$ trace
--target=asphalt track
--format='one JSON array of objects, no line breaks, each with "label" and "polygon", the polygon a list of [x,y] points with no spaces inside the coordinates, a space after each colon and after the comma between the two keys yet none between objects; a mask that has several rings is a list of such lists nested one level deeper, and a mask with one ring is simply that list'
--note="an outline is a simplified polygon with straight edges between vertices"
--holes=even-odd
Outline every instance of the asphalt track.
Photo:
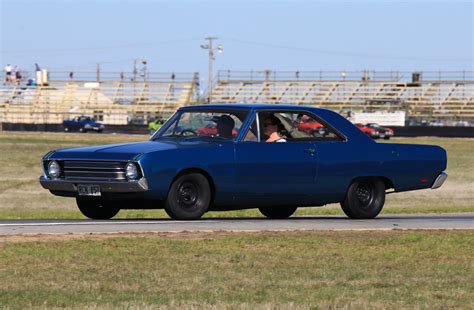
[{"label": "asphalt track", "polygon": [[271,220],[263,218],[206,218],[195,221],[176,221],[168,219],[142,219],[126,220],[120,219],[103,221],[91,220],[0,220],[0,235],[39,234],[72,234],[105,233],[169,232],[196,231],[283,231],[306,230],[324,231],[335,230],[439,230],[474,229],[474,212],[467,213],[431,214],[418,214],[382,215],[372,220],[352,220],[342,216],[293,217],[283,220]]}]

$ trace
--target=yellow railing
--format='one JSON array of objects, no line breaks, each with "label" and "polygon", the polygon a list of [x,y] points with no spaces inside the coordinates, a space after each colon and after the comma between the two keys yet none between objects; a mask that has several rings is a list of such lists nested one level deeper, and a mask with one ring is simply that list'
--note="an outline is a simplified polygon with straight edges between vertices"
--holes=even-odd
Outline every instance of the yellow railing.
[{"label": "yellow railing", "polygon": [[108,124],[126,124],[137,121],[146,123],[148,119],[171,114],[179,107],[193,103],[195,88],[195,82],[103,82],[99,83],[93,82],[64,82],[58,81],[45,86],[11,86],[0,89],[0,122],[25,123],[59,123],[66,119],[79,115],[93,115]]}]

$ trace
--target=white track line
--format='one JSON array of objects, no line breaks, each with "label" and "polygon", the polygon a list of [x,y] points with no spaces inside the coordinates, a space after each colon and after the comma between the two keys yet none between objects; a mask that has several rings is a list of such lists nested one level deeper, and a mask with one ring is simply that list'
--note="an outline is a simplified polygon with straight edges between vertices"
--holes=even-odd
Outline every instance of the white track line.
[{"label": "white track line", "polygon": [[[133,225],[142,224],[170,224],[183,223],[183,221],[105,221],[101,222],[66,222],[60,223],[62,222],[42,223],[0,223],[0,227],[15,226],[60,226],[89,225],[105,225],[128,224],[135,224]],[[220,221],[211,221],[207,220],[205,221],[192,221],[187,223],[216,223]]]}]

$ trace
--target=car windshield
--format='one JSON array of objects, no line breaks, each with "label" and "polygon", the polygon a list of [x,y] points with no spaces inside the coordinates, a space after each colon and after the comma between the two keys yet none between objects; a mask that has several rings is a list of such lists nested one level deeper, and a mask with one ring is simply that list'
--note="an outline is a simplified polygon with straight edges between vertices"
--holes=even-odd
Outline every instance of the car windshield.
[{"label": "car windshield", "polygon": [[247,111],[237,112],[229,112],[187,111],[179,114],[177,118],[170,124],[165,125],[167,129],[161,133],[161,131],[152,139],[155,140],[163,138],[174,139],[208,139],[231,140],[235,140],[247,115]]}]

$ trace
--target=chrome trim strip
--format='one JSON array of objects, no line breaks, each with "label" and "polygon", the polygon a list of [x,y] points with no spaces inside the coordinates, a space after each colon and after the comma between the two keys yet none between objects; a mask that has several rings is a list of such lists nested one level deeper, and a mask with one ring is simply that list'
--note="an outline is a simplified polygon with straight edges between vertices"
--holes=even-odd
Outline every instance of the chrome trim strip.
[{"label": "chrome trim strip", "polygon": [[435,181],[431,187],[431,189],[436,189],[442,186],[446,179],[447,179],[448,175],[447,173],[443,172],[441,172],[438,176]]},{"label": "chrome trim strip", "polygon": [[54,191],[77,192],[77,184],[90,184],[99,185],[102,192],[143,192],[148,190],[148,186],[147,181],[144,177],[137,181],[130,181],[126,182],[122,181],[89,180],[79,181],[78,179],[77,181],[57,179],[53,180],[41,176],[39,180],[43,188]]}]

